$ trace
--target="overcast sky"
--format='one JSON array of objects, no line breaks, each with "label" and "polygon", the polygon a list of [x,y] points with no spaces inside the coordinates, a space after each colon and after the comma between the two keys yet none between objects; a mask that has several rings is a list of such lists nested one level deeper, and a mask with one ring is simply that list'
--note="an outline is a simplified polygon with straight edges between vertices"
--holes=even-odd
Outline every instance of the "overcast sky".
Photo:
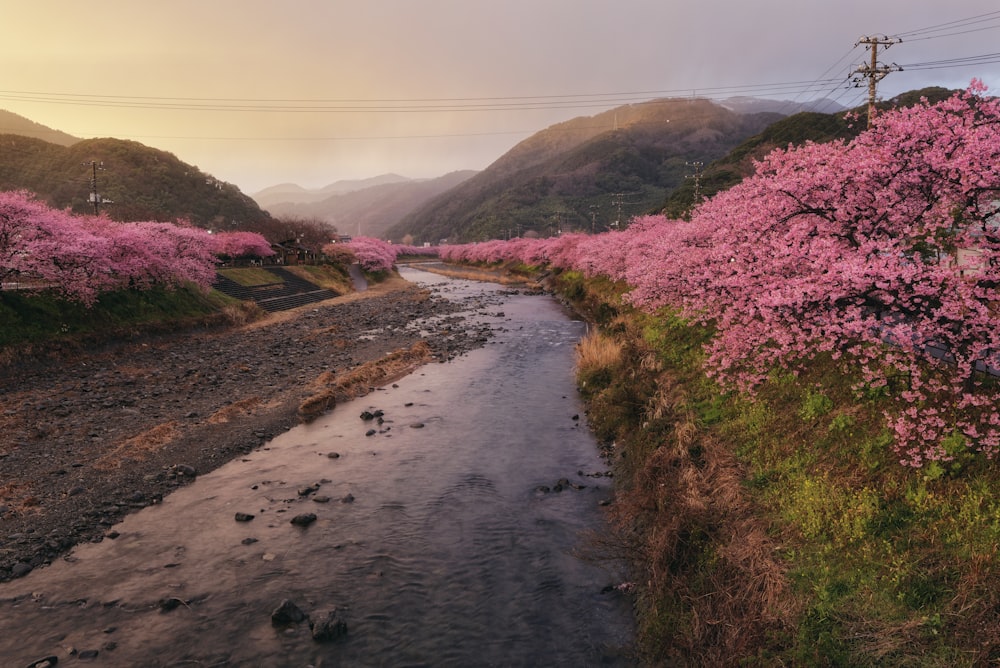
[{"label": "overcast sky", "polygon": [[753,95],[806,102],[827,96],[849,106],[861,103],[867,91],[847,85],[851,70],[870,60],[864,46],[854,46],[863,35],[900,36],[904,41],[879,50],[879,63],[903,66],[879,83],[882,98],[929,85],[963,88],[976,76],[1000,94],[1000,11],[995,0],[498,0],[174,0],[165,3],[132,0],[10,0],[0,23],[0,107],[76,136],[128,138],[167,151],[250,194],[273,184],[291,182],[308,187],[393,172],[410,177],[432,177],[460,169],[483,169],[518,142],[554,123],[657,97]]}]

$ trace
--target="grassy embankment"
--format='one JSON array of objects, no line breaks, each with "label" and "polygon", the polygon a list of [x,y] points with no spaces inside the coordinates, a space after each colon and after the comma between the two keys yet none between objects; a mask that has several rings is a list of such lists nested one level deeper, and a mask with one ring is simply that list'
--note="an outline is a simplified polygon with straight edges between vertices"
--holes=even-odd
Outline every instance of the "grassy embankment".
[{"label": "grassy embankment", "polygon": [[819,360],[805,376],[775,373],[754,399],[723,391],[702,372],[702,346],[711,333],[665,314],[653,318],[621,304],[621,286],[567,272],[557,277],[557,288],[600,327],[578,349],[578,383],[589,405],[589,419],[600,440],[611,447],[618,488],[608,549],[627,553],[633,562],[641,647],[649,664],[722,665],[967,666],[993,664],[1000,660],[1000,502],[999,468],[953,444],[957,457],[949,466],[910,470],[897,464],[882,417],[885,394],[860,395],[852,389],[854,378],[844,375],[828,360]]},{"label": "grassy embankment", "polygon": [[[72,349],[80,344],[130,338],[143,333],[167,332],[199,327],[241,324],[264,316],[263,312],[251,304],[240,302],[214,290],[205,293],[195,288],[126,290],[102,295],[91,307],[67,301],[46,293],[34,294],[11,291],[0,292],[0,358],[11,360],[22,354],[30,354],[53,348]],[[345,269],[336,266],[322,265],[289,268],[321,287],[330,288],[342,294],[354,289]],[[277,276],[261,268],[223,269],[226,276],[244,285],[258,285],[280,281]]]}]

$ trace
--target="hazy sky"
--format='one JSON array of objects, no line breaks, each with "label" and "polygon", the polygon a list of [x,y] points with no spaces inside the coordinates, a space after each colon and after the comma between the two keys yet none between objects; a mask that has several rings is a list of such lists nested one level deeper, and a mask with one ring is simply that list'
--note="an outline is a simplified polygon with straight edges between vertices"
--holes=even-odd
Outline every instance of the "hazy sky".
[{"label": "hazy sky", "polygon": [[880,52],[879,62],[904,66],[881,81],[879,92],[884,97],[928,85],[963,88],[976,76],[1000,94],[1000,13],[995,0],[483,0],[172,0],[163,3],[138,0],[7,0],[0,26],[0,107],[82,138],[114,136],[166,150],[249,193],[284,181],[315,188],[344,178],[363,178],[391,172],[411,177],[432,177],[460,169],[483,169],[522,139],[554,123],[655,97],[753,95],[806,102],[826,96],[851,106],[864,100],[865,89],[847,87],[850,71],[870,58],[857,39],[866,35],[902,36],[904,41]]}]

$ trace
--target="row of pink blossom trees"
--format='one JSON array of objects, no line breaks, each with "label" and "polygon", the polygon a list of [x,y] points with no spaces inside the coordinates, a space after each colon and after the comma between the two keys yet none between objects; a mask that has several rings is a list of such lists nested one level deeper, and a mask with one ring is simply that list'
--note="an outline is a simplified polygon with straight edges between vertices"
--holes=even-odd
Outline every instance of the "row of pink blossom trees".
[{"label": "row of pink blossom trees", "polygon": [[79,216],[49,207],[26,192],[0,192],[0,282],[17,281],[54,291],[66,298],[91,304],[103,293],[127,288],[147,289],[155,285],[174,286],[193,283],[207,289],[214,280],[219,257],[266,256],[274,254],[266,240],[258,234],[243,232],[211,234],[205,230],[181,224],[150,222],[117,223],[105,217]]},{"label": "row of pink blossom trees", "polygon": [[352,252],[355,259],[365,271],[374,272],[386,272],[392,270],[399,256],[437,256],[438,252],[437,248],[393,244],[373,237],[356,237],[345,244],[334,244],[323,247],[323,253],[333,256],[337,254],[338,247],[345,246]]},{"label": "row of pink blossom trees", "polygon": [[869,390],[887,391],[896,404],[887,414],[901,462],[913,466],[953,457],[956,442],[992,457],[1000,450],[1000,383],[990,372],[1000,368],[1000,104],[975,80],[968,90],[945,101],[885,113],[858,139],[778,149],[758,164],[754,175],[696,208],[689,222],[649,216],[635,220],[627,230],[599,235],[568,235],[554,239],[501,241],[441,249],[444,259],[486,262],[510,260],[575,269],[627,282],[633,304],[653,312],[666,308],[714,328],[707,359],[708,370],[726,385],[750,392],[776,369],[800,372],[819,354],[829,354],[860,375],[860,384]]}]

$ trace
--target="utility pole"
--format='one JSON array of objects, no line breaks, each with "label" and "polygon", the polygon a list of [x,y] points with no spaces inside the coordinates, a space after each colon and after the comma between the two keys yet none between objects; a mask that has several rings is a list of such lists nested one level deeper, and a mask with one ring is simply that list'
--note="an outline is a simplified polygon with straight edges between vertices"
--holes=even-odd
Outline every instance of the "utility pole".
[{"label": "utility pole", "polygon": [[90,201],[93,203],[94,211],[95,216],[99,214],[99,207],[101,200],[99,193],[98,195],[97,178],[97,173],[98,169],[104,170],[103,162],[93,161],[82,163],[85,166],[89,165],[92,169],[92,175],[90,183],[91,187]]},{"label": "utility pole", "polygon": [[622,209],[624,193],[615,193],[613,196],[614,200],[613,200],[617,210],[616,219],[612,226],[619,230],[621,222]]},{"label": "utility pole", "polygon": [[855,87],[860,87],[863,79],[867,79],[869,95],[868,110],[868,128],[871,128],[874,119],[877,83],[890,73],[894,71],[902,71],[902,67],[894,63],[890,65],[878,65],[878,47],[883,46],[887,48],[894,44],[902,42],[900,38],[892,38],[884,36],[863,36],[854,45],[866,44],[871,54],[870,63],[858,66],[853,73],[855,75],[853,80]]},{"label": "utility pole", "polygon": [[697,204],[701,199],[700,183],[702,172],[703,162],[699,161],[695,161],[691,162],[686,162],[685,165],[688,166],[693,167],[694,171],[693,175],[686,175],[685,178],[691,178],[694,182],[694,203]]}]

